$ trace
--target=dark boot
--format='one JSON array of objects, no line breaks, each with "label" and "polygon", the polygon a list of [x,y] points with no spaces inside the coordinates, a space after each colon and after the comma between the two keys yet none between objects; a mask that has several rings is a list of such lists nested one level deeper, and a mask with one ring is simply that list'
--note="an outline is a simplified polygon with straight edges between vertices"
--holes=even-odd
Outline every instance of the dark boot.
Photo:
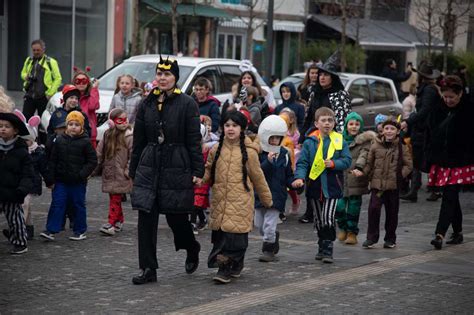
[{"label": "dark boot", "polygon": [[400,199],[407,201],[413,202],[417,202],[417,195],[418,189],[412,187],[408,193],[400,196]]},{"label": "dark boot", "polygon": [[262,262],[273,262],[275,259],[274,249],[275,247],[275,243],[272,243],[264,242],[262,248],[262,254],[259,258],[259,261]]},{"label": "dark boot", "polygon": [[34,226],[32,225],[26,225],[27,237],[28,240],[32,240],[34,236]]},{"label": "dark boot", "polygon": [[199,254],[201,247],[199,243],[200,242],[195,241],[195,245],[192,249],[188,250],[187,251],[187,257],[185,263],[185,269],[186,273],[191,274],[198,268],[199,262]]},{"label": "dark boot", "polygon": [[274,248],[274,253],[275,255],[278,254],[280,248],[279,245],[279,235],[280,235],[278,231],[276,231],[275,243]]},{"label": "dark boot", "polygon": [[243,258],[238,262],[233,260],[231,265],[230,272],[230,276],[234,278],[239,278],[242,270],[243,270],[244,266],[244,260]]},{"label": "dark boot", "polygon": [[435,249],[440,250],[442,249],[443,241],[443,236],[441,234],[437,234],[435,238],[431,241],[431,245],[433,245]]},{"label": "dark boot", "polygon": [[333,263],[333,242],[330,240],[324,240],[322,241],[323,247],[323,256],[322,261],[325,263]]},{"label": "dark boot", "polygon": [[417,202],[417,193],[421,186],[421,172],[418,170],[414,169],[412,173],[411,180],[411,185],[410,189],[408,193],[400,196],[400,199],[413,202]]},{"label": "dark boot", "polygon": [[438,192],[431,192],[430,196],[427,198],[425,199],[428,201],[436,201],[443,196],[442,195],[442,194]]},{"label": "dark boot", "polygon": [[446,244],[455,245],[455,244],[459,244],[463,243],[463,234],[461,233],[452,233],[450,237],[450,240],[446,241]]},{"label": "dark boot", "polygon": [[156,269],[145,268],[147,269],[143,269],[141,274],[132,278],[132,280],[133,284],[138,285],[144,284],[150,282],[157,282],[157,278]]},{"label": "dark boot", "polygon": [[231,280],[231,274],[230,267],[231,269],[232,260],[228,257],[221,254],[218,254],[216,258],[218,266],[219,266],[218,272],[216,274],[213,278],[213,280],[219,283],[226,284],[230,282]]},{"label": "dark boot", "polygon": [[315,260],[322,260],[323,258],[323,250],[322,241],[320,238],[318,241],[318,251],[315,257]]}]

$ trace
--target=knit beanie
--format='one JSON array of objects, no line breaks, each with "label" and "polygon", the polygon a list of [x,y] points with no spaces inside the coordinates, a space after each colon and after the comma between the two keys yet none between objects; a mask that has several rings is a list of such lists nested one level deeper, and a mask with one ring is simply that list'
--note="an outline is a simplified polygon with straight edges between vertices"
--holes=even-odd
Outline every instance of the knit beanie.
[{"label": "knit beanie", "polygon": [[352,120],[359,121],[360,125],[359,133],[362,133],[364,128],[364,122],[361,116],[356,112],[350,112],[347,116],[345,120],[343,135],[345,140],[348,141],[352,141],[354,138],[354,136],[350,135],[347,130],[347,126],[350,120]]},{"label": "knit beanie", "polygon": [[168,71],[172,73],[177,83],[179,80],[179,67],[177,61],[173,59],[166,58],[166,60],[163,60],[161,54],[160,56],[160,60],[158,64],[156,66],[156,71],[160,70],[163,71]]},{"label": "knit beanie", "polygon": [[71,121],[75,121],[79,123],[81,125],[82,131],[84,128],[84,117],[82,113],[78,111],[72,111],[67,115],[66,120],[66,125]]}]

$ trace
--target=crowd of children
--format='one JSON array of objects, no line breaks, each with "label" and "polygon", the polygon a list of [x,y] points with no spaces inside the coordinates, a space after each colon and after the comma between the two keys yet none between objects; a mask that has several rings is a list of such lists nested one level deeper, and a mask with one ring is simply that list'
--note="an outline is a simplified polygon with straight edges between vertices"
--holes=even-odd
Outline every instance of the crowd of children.
[{"label": "crowd of children", "polygon": [[[384,248],[395,248],[400,194],[403,179],[409,176],[413,166],[410,154],[400,135],[401,126],[397,118],[376,115],[376,132],[365,131],[363,118],[354,111],[345,117],[343,133],[336,132],[337,117],[332,109],[322,106],[315,111],[313,125],[301,136],[306,109],[297,100],[297,92],[292,83],[281,85],[283,104],[277,107],[273,116],[266,112],[262,92],[251,73],[243,73],[234,103],[225,105],[220,114],[218,101],[210,95],[212,87],[207,79],[197,80],[194,87],[195,98],[201,111],[200,121],[202,154],[205,162],[205,172],[202,182],[197,181],[194,190],[194,211],[189,218],[195,234],[208,227],[212,230],[211,241],[213,246],[208,259],[208,267],[219,269],[213,279],[220,283],[228,283],[242,273],[248,242],[248,234],[254,226],[262,238],[262,253],[258,261],[269,262],[276,261],[279,245],[278,223],[285,220],[287,195],[291,196],[292,206],[289,214],[298,214],[301,193],[305,190],[308,206],[313,212],[318,248],[314,259],[333,264],[335,239],[350,245],[358,244],[359,220],[363,195],[369,193],[367,237],[362,246],[370,250],[379,241],[381,209],[384,205],[386,214]],[[42,178],[53,195],[45,228],[40,237],[53,242],[56,234],[64,230],[65,217],[69,216],[73,233],[69,240],[86,240],[87,222],[86,197],[87,180],[93,175],[101,175],[103,192],[109,195],[108,221],[99,230],[103,234],[111,237],[122,230],[124,221],[123,202],[134,186],[129,170],[133,146],[133,126],[142,94],[132,75],[119,76],[108,119],[109,128],[96,148],[96,122],[89,113],[98,108],[95,103],[97,83],[92,83],[85,72],[77,72],[72,85],[64,85],[62,107],[53,112],[48,129],[48,140],[45,148],[37,144],[39,117],[35,116],[28,121],[19,113],[0,112],[0,211],[5,213],[9,227],[3,233],[13,246],[12,255],[27,252],[27,240],[34,236],[30,205],[33,196],[41,194]]]}]

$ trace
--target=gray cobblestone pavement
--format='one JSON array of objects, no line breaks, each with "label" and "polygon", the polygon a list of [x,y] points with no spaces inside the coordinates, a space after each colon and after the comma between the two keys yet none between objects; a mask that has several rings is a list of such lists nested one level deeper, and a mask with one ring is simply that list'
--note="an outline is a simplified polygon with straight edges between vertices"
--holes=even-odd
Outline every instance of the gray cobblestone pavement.
[{"label": "gray cobblestone pavement", "polygon": [[[4,239],[0,241],[0,313],[163,313],[167,312],[190,313],[227,313],[238,314],[289,313],[391,313],[395,314],[416,313],[474,313],[473,291],[474,287],[474,202],[472,193],[461,194],[461,204],[464,214],[465,245],[445,246],[442,251],[433,251],[430,244],[441,201],[429,203],[424,200],[428,194],[421,192],[418,204],[401,202],[397,249],[382,249],[381,243],[374,250],[363,250],[360,246],[366,234],[360,235],[358,246],[348,246],[337,243],[335,249],[335,264],[324,265],[314,260],[315,248],[315,235],[309,224],[300,224],[294,216],[279,226],[282,237],[279,262],[264,264],[257,261],[261,246],[260,238],[252,232],[242,277],[226,285],[215,285],[211,280],[215,270],[207,268],[205,262],[210,249],[210,231],[206,230],[197,236],[203,247],[200,257],[203,262],[194,274],[188,276],[184,271],[185,252],[174,252],[171,232],[167,226],[164,217],[160,218],[158,241],[158,251],[160,266],[157,285],[133,286],[130,278],[138,273],[136,230],[137,213],[131,210],[129,202],[125,203],[126,222],[123,232],[113,237],[101,236],[98,231],[107,216],[108,196],[101,193],[99,179],[93,178],[88,186],[88,239],[81,242],[71,242],[66,238],[71,234],[68,229],[59,235],[54,242],[43,242],[38,237],[29,243],[29,253],[16,257],[8,254],[9,246]],[[44,228],[50,197],[49,190],[33,201],[35,227],[37,234]],[[360,231],[365,233],[367,225],[367,198],[363,200]],[[0,228],[7,226],[4,217],[0,215]]]}]

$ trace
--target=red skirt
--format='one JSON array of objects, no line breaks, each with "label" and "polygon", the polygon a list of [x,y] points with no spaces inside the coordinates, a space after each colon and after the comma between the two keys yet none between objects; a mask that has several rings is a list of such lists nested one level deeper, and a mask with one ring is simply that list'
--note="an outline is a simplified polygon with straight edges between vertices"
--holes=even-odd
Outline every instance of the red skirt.
[{"label": "red skirt", "polygon": [[428,181],[428,186],[433,186],[442,187],[448,185],[469,185],[474,184],[474,165],[459,167],[452,168],[442,167],[436,165],[432,165],[430,171]]}]

